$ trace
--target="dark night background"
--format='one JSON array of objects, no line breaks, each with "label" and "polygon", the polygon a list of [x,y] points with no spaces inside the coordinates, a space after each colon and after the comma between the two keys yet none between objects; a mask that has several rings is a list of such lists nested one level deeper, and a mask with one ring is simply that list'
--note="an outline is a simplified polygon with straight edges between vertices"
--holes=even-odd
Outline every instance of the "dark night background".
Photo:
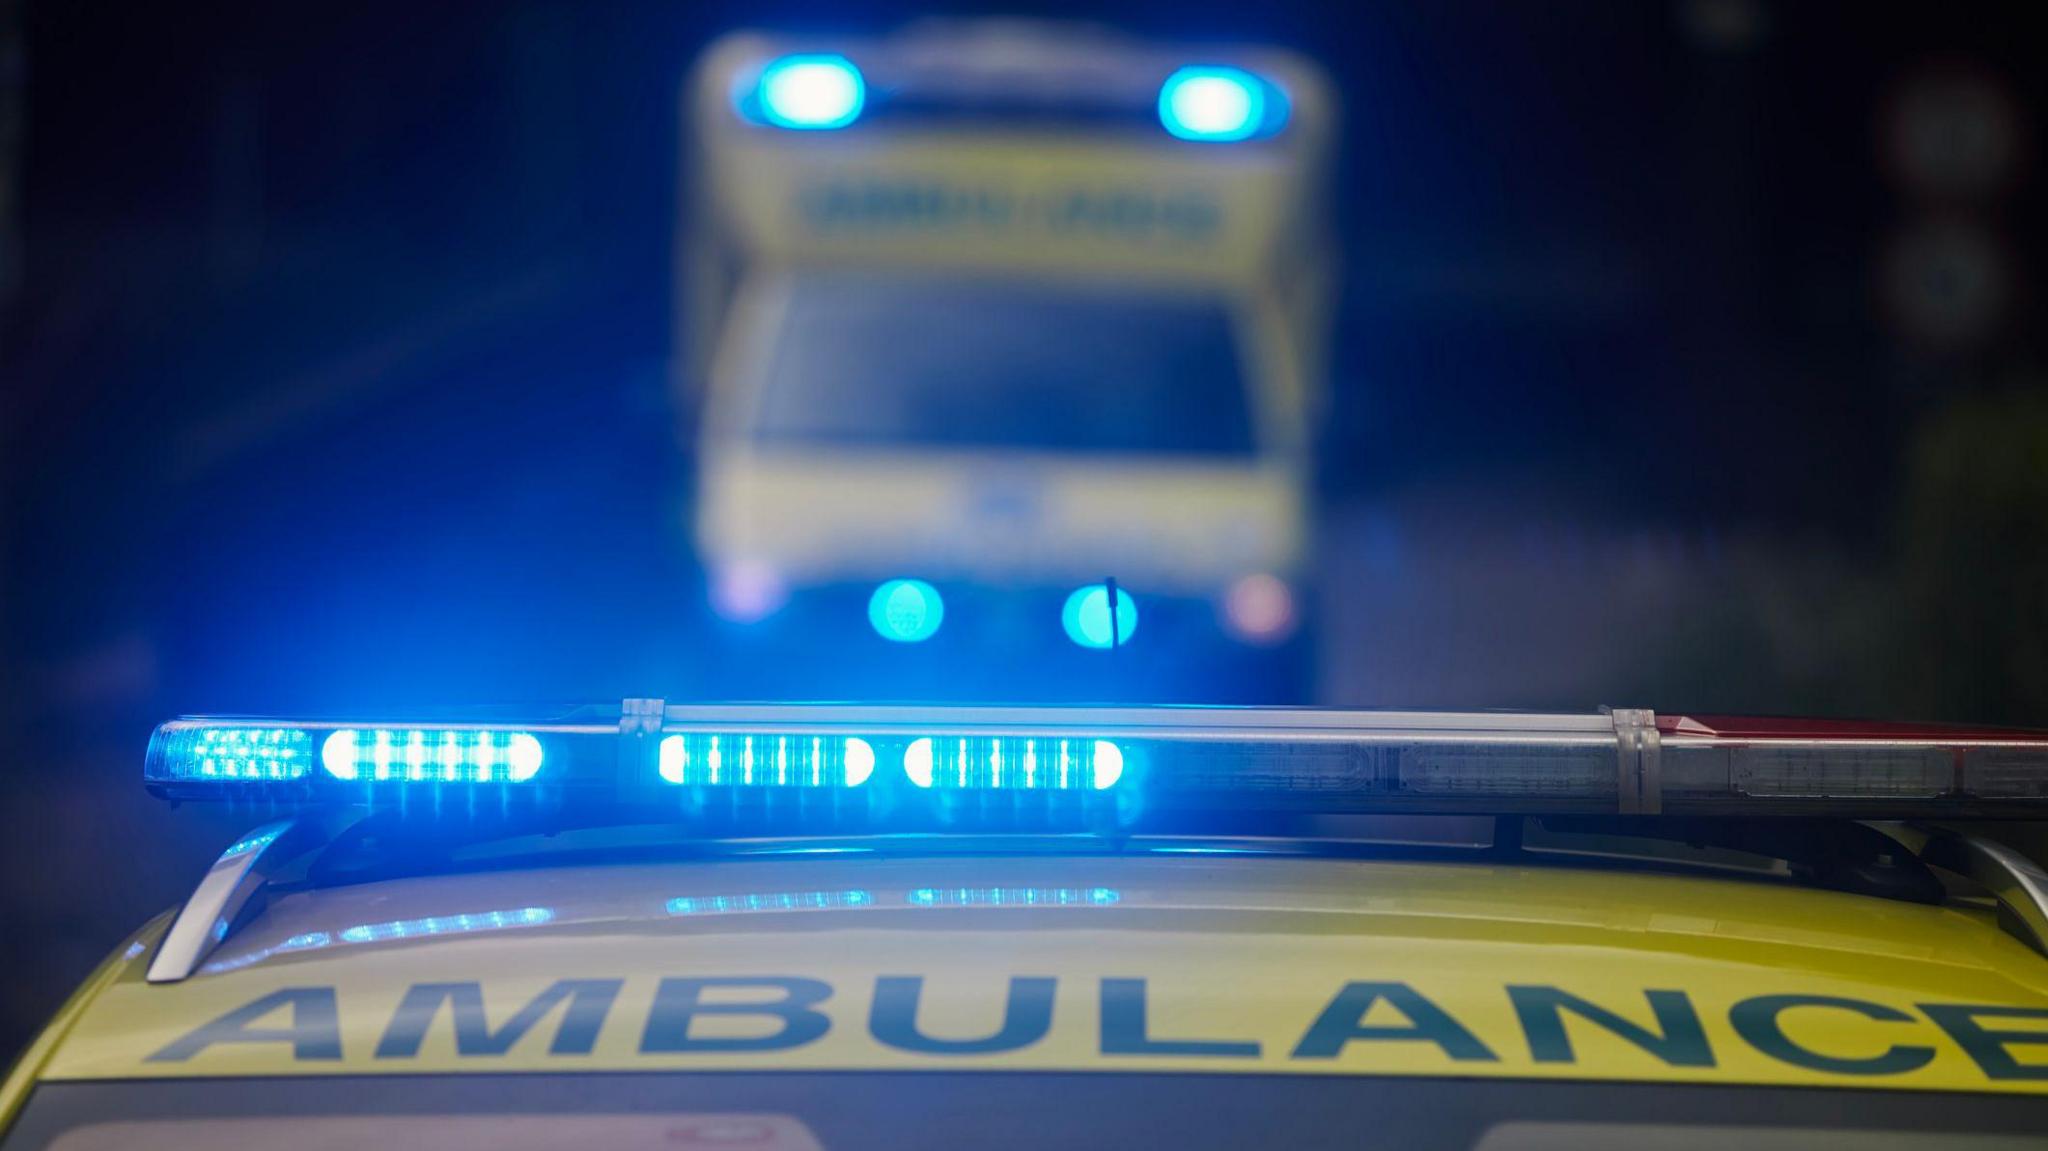
[{"label": "dark night background", "polygon": [[[167,808],[145,799],[137,777],[150,724],[180,711],[330,711],[445,702],[727,696],[731,672],[703,654],[703,584],[687,536],[689,419],[668,397],[679,85],[700,45],[728,27],[885,30],[926,11],[916,4],[115,5],[0,3],[0,935],[0,1052],[15,1049],[121,933],[177,899],[250,813]],[[1649,707],[2048,724],[2048,395],[2042,361],[2044,70],[2026,6],[1695,0],[1490,4],[1462,0],[1233,4],[1115,0],[1092,14],[1161,38],[1277,41],[1319,58],[1346,100],[1338,190],[1345,283],[1321,488],[1319,702],[1413,706]]]}]

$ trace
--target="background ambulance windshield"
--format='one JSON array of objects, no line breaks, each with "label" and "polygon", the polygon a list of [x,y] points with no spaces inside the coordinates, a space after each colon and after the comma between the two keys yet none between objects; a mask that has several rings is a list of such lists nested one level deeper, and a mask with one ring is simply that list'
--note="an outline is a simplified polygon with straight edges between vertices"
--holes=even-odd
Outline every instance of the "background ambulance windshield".
[{"label": "background ambulance windshield", "polygon": [[808,274],[792,279],[756,413],[755,432],[763,441],[977,448],[1015,448],[1078,453],[1161,453],[1243,456],[1254,450],[1251,418],[1230,310],[1219,297],[1144,292],[1125,285],[1034,284],[959,277]]}]

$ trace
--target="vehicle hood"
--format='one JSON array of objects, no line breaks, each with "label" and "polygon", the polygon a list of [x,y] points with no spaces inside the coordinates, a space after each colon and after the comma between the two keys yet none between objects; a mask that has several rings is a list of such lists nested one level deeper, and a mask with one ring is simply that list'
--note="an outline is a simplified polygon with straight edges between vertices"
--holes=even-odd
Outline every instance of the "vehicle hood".
[{"label": "vehicle hood", "polygon": [[46,1079],[590,1069],[1065,1069],[1657,1080],[2048,1092],[2048,961],[2001,931],[1986,909],[1917,905],[1767,882],[1638,871],[1476,863],[1209,855],[912,858],[854,855],[502,870],[285,893],[223,943],[191,980],[155,986],[142,978],[152,940],[138,938],[76,1014],[43,1071]]}]

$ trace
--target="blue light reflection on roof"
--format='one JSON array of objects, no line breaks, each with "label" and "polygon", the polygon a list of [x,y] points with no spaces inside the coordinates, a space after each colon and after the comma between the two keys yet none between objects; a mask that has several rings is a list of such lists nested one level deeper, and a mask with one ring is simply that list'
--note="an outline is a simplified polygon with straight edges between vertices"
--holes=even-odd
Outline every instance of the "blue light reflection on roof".
[{"label": "blue light reflection on roof", "polygon": [[668,914],[677,916],[865,907],[874,904],[873,895],[863,890],[786,892],[684,897],[669,900],[665,906]]},{"label": "blue light reflection on roof", "polygon": [[908,892],[907,901],[914,906],[1105,906],[1121,902],[1119,891],[1104,887],[1086,888],[996,887],[992,888],[923,888]]},{"label": "blue light reflection on roof", "polygon": [[334,933],[316,931],[295,935],[274,946],[210,962],[201,969],[210,973],[230,971],[254,965],[277,955],[344,945],[535,926],[552,922],[556,912],[546,907],[530,907],[351,926]]},{"label": "blue light reflection on roof", "polygon": [[553,910],[541,907],[530,907],[520,909],[431,917],[349,927],[339,933],[340,941],[347,943],[359,943],[494,930],[543,924],[554,919]]},{"label": "blue light reflection on roof", "polygon": [[236,956],[207,963],[201,970],[208,973],[219,973],[249,967],[282,953],[323,948],[333,945],[333,938],[326,932],[312,932],[294,936],[275,946]]}]

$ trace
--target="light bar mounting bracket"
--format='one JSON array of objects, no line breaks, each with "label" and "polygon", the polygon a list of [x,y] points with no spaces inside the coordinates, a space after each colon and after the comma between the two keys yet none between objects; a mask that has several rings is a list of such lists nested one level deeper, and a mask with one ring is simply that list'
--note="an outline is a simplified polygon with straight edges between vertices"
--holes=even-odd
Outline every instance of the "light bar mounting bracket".
[{"label": "light bar mounting bracket", "polygon": [[1613,708],[1607,710],[1615,728],[1618,756],[1618,807],[1622,814],[1658,815],[1662,810],[1662,782],[1660,766],[1660,736],[1655,713],[1649,709]]}]

